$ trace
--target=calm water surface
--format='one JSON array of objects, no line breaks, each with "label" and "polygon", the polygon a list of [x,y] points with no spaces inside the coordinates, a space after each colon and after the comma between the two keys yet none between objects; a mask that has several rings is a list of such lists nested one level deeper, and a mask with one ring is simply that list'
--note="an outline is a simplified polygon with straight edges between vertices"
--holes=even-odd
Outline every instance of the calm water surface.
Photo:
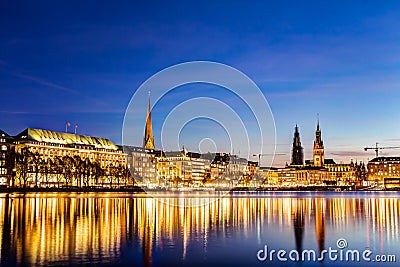
[{"label": "calm water surface", "polygon": [[[161,201],[143,194],[105,193],[80,193],[0,194],[0,261],[2,266],[60,265],[145,266],[293,266],[361,266],[366,264],[373,266],[399,266],[400,258],[399,222],[400,210],[399,193],[376,192],[332,193],[285,192],[273,193],[243,193],[237,192],[222,197],[215,193],[201,193],[159,194]],[[347,249],[372,250],[371,258],[378,254],[396,255],[397,263],[355,262],[330,261],[327,257],[323,262],[279,262],[275,257],[273,262],[257,260],[256,253],[266,245],[268,249],[301,251],[311,249],[319,252],[329,248],[338,249],[336,241],[341,237],[347,240]],[[166,200],[170,205],[164,204]]]}]

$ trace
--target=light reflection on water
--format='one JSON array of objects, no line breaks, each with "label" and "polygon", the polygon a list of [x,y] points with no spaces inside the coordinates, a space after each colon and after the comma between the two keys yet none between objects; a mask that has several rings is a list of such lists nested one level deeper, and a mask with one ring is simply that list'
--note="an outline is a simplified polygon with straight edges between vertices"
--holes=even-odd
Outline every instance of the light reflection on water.
[{"label": "light reflection on water", "polygon": [[[116,264],[135,266],[215,266],[271,266],[279,263],[257,262],[256,252],[266,244],[273,249],[313,249],[320,251],[330,246],[335,247],[337,238],[346,238],[352,249],[371,249],[374,253],[395,254],[400,261],[399,239],[400,193],[294,193],[290,192],[274,193],[245,193],[241,192],[220,197],[218,193],[203,193],[159,194],[158,196],[174,205],[168,205],[142,194],[125,194],[117,193],[103,194],[89,193],[75,194],[57,193],[0,195],[0,233],[1,265],[112,265]],[[343,265],[339,262],[324,262],[324,265]],[[303,267],[311,264],[302,262]]]}]

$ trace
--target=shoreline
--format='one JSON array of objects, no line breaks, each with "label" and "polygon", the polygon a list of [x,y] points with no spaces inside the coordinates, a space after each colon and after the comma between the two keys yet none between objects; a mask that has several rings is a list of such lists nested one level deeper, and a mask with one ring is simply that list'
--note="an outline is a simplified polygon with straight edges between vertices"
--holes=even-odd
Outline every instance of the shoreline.
[{"label": "shoreline", "polygon": [[0,188],[0,193],[135,193],[158,192],[180,193],[189,192],[227,192],[231,193],[238,192],[260,193],[261,192],[333,192],[339,193],[352,192],[399,192],[400,188],[387,189],[383,190],[365,189],[357,189],[333,190],[330,188],[317,188],[313,187],[305,188],[284,188],[276,189],[277,188],[264,189],[235,188],[230,190],[221,190],[215,189],[215,191],[190,190],[186,191],[175,191],[163,189],[148,189],[146,190],[142,188],[137,186],[138,187],[122,188]]}]

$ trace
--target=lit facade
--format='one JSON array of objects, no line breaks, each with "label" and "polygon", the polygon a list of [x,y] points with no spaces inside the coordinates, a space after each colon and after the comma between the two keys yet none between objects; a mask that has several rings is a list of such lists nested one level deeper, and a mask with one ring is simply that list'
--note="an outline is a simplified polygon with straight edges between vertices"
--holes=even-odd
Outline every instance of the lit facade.
[{"label": "lit facade", "polygon": [[14,166],[14,149],[13,138],[3,131],[0,130],[0,186],[12,186],[12,178]]},{"label": "lit facade", "polygon": [[200,153],[186,152],[184,149],[180,151],[162,152],[160,156],[157,159],[157,170],[158,176],[163,183],[167,186],[191,186],[196,187],[203,186],[205,179],[209,176],[210,168],[210,160],[202,157]]},{"label": "lit facade", "polygon": [[124,153],[127,154],[127,166],[135,179],[136,183],[140,185],[158,185],[158,180],[156,167],[157,167],[156,151],[151,150],[140,147],[124,146],[123,149]]},{"label": "lit facade", "polygon": [[[44,171],[47,164],[51,167],[55,160],[67,156],[73,159],[77,156],[84,161],[87,160],[98,165],[104,172],[100,180],[91,181],[90,185],[103,184],[112,184],[113,171],[117,168],[124,168],[127,164],[127,155],[108,139],[88,136],[37,129],[28,128],[15,137],[15,153],[20,154],[25,148],[35,156],[38,163],[34,164],[33,160],[29,161],[29,166],[33,171],[28,172],[27,186],[52,186],[59,182],[54,174],[53,176],[49,171]],[[80,185],[78,180],[75,185]],[[72,168],[77,169],[77,165]],[[39,171],[39,163],[41,168]]]},{"label": "lit facade", "polygon": [[400,178],[400,157],[378,157],[369,161],[367,165],[368,174],[367,179],[369,181],[377,184],[383,186],[388,180],[395,181]]},{"label": "lit facade", "polygon": [[325,164],[324,167],[329,171],[332,181],[334,181],[339,185],[360,185],[364,175],[365,171],[365,167],[363,163],[354,163],[352,162],[348,164],[342,163],[336,163],[332,160],[325,160]]}]

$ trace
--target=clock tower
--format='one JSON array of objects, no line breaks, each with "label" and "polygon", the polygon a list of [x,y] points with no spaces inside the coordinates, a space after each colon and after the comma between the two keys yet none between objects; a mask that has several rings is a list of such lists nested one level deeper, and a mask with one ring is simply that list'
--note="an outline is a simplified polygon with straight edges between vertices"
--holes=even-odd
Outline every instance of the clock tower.
[{"label": "clock tower", "polygon": [[319,119],[318,117],[316,133],[316,137],[314,142],[313,155],[313,163],[315,167],[323,167],[325,158],[324,157],[324,147],[323,142],[321,138],[321,132],[319,123]]}]

